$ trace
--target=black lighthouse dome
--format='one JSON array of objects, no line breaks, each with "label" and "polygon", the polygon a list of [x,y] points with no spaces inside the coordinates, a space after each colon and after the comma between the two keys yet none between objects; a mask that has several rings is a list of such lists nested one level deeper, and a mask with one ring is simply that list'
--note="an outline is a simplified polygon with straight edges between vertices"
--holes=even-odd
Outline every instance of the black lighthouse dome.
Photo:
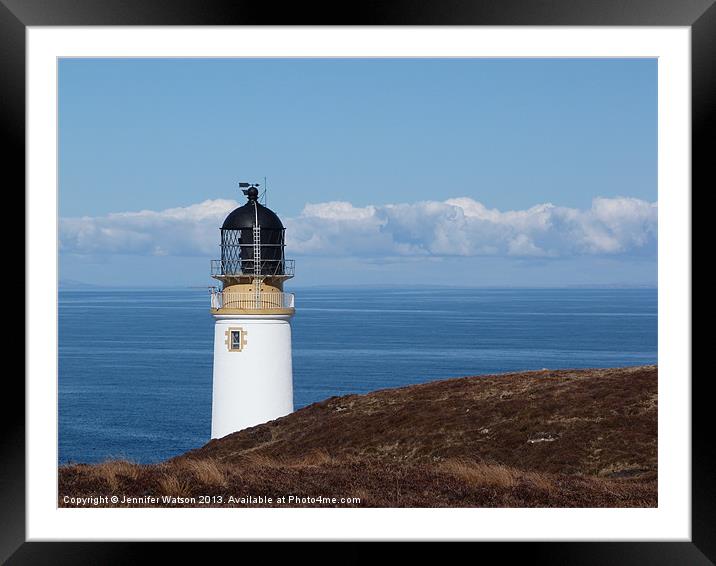
[{"label": "black lighthouse dome", "polygon": [[225,219],[221,229],[224,230],[234,230],[253,229],[254,226],[260,226],[262,230],[283,230],[284,227],[279,217],[271,210],[258,202],[258,188],[252,187],[246,191],[248,200],[246,204],[233,210]]},{"label": "black lighthouse dome", "polygon": [[232,211],[225,219],[221,228],[221,270],[223,275],[229,276],[272,275],[279,276],[285,274],[284,250],[285,229],[279,217],[271,210],[258,202],[259,191],[254,185],[245,191],[248,202]]}]

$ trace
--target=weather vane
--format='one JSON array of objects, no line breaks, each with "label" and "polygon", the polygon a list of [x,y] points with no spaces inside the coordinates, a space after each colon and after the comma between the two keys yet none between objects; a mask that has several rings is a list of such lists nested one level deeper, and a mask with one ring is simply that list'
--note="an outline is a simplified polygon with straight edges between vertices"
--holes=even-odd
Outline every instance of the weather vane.
[{"label": "weather vane", "polygon": [[258,183],[239,182],[239,187],[241,188],[244,195],[248,195],[248,190],[251,188],[257,188],[261,185]]}]

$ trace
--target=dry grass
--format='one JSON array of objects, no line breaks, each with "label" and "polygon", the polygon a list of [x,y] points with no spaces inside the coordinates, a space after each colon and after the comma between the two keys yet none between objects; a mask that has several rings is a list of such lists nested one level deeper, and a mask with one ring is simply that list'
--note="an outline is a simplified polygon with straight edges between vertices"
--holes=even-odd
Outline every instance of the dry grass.
[{"label": "dry grass", "polygon": [[451,459],[445,461],[440,464],[440,470],[459,478],[471,487],[491,487],[510,488],[518,485],[518,472],[504,465],[479,463],[470,461],[463,459]]},{"label": "dry grass", "polygon": [[296,459],[292,464],[292,465],[300,467],[314,467],[321,466],[332,463],[333,459],[325,449],[315,449]]},{"label": "dry grass", "polygon": [[451,475],[459,479],[472,488],[492,487],[506,489],[513,488],[519,485],[524,485],[530,488],[535,488],[549,494],[556,491],[555,478],[549,474],[534,472],[527,472],[499,464],[490,464],[461,459],[451,459],[441,463],[439,467],[440,471]]},{"label": "dry grass", "polygon": [[192,494],[192,487],[189,482],[175,475],[164,474],[157,480],[160,495],[165,495],[173,497],[190,497]]},{"label": "dry grass", "polygon": [[186,470],[201,484],[209,486],[225,486],[227,482],[227,474],[225,468],[214,459],[198,460],[191,459],[182,461],[177,466]]},{"label": "dry grass", "polygon": [[115,491],[120,486],[120,481],[124,478],[128,480],[135,481],[138,479],[141,472],[141,467],[134,463],[124,460],[119,460],[115,461],[106,461],[96,465],[87,467],[88,473],[93,477],[100,481],[105,483],[110,490]]},{"label": "dry grass", "polygon": [[543,491],[549,494],[554,491],[554,482],[548,475],[541,473],[529,472],[524,474],[524,478],[528,484],[539,490]]},{"label": "dry grass", "polygon": [[270,456],[256,452],[250,452],[241,455],[240,459],[240,463],[245,466],[260,468],[273,468],[282,467],[285,465],[281,458]]}]

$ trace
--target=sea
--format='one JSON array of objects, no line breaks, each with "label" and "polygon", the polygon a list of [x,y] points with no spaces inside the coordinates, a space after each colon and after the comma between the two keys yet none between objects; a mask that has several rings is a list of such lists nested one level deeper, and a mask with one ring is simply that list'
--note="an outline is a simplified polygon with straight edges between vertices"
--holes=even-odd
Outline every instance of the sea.
[{"label": "sea", "polygon": [[[657,289],[648,288],[562,288],[558,289],[417,287],[413,288],[314,288],[295,289],[297,313],[292,322],[295,408],[299,408],[331,397],[456,377],[542,369],[614,367],[657,363]],[[184,288],[97,288],[59,289],[59,364],[58,387],[59,419],[59,463],[96,462],[118,457],[140,463],[155,463],[204,445],[210,438],[212,376],[213,326],[207,290]]]}]

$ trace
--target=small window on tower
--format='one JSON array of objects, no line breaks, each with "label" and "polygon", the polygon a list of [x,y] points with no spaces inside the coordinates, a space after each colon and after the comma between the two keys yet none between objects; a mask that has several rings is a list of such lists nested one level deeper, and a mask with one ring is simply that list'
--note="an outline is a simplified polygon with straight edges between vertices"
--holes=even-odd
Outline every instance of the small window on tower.
[{"label": "small window on tower", "polygon": [[230,350],[242,350],[241,330],[231,330],[230,341],[231,339],[230,346]]}]

